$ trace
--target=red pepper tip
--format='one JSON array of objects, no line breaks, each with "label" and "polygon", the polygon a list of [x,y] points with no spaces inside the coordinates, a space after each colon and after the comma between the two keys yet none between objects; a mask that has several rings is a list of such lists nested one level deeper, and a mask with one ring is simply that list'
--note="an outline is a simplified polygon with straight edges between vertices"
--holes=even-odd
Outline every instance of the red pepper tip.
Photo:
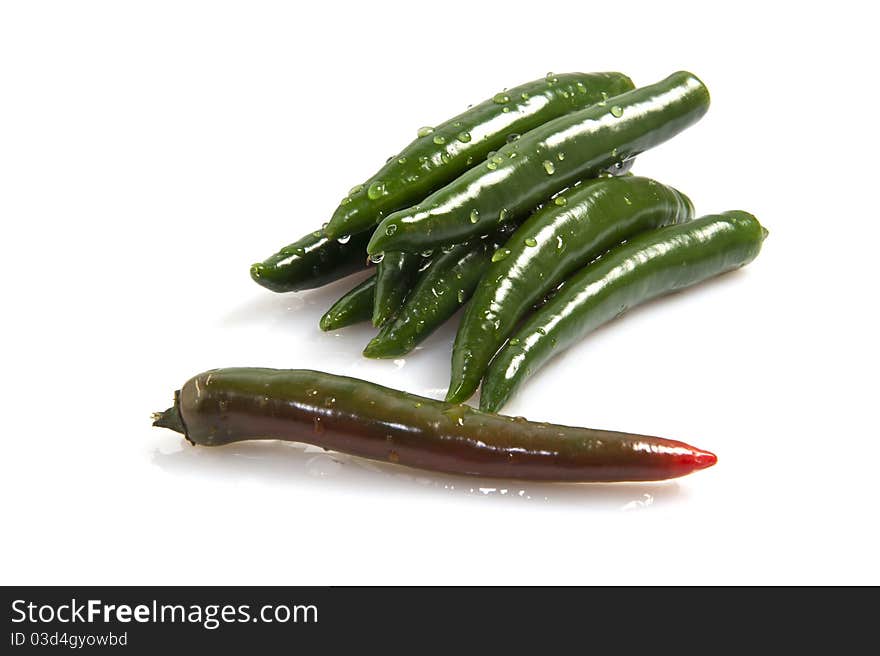
[{"label": "red pepper tip", "polygon": [[717,457],[714,453],[697,449],[694,449],[694,454],[692,457],[692,463],[694,467],[694,470],[704,469],[712,466],[717,463]]}]

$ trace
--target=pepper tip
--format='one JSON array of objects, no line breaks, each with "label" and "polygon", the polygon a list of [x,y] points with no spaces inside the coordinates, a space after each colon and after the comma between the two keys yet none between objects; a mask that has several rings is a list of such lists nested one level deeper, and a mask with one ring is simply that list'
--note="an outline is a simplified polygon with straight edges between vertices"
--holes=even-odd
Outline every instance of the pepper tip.
[{"label": "pepper tip", "polygon": [[368,256],[376,256],[387,250],[386,243],[388,240],[388,228],[384,221],[377,226],[368,243],[366,249]]},{"label": "pepper tip", "polygon": [[462,392],[463,392],[461,385],[454,387],[450,387],[447,391],[447,393],[445,397],[445,401],[449,403],[464,403],[467,399]]},{"label": "pepper tip", "polygon": [[695,449],[695,453],[692,460],[694,466],[694,470],[704,469],[712,466],[717,463],[717,456],[712,452]]},{"label": "pepper tip", "polygon": [[374,359],[385,359],[403,357],[407,352],[393,346],[394,345],[387,342],[382,339],[382,334],[380,333],[369,342],[362,351],[362,355],[367,358]]},{"label": "pepper tip", "polygon": [[367,358],[373,359],[377,359],[382,357],[381,349],[380,349],[376,339],[374,338],[363,348],[362,355]]}]

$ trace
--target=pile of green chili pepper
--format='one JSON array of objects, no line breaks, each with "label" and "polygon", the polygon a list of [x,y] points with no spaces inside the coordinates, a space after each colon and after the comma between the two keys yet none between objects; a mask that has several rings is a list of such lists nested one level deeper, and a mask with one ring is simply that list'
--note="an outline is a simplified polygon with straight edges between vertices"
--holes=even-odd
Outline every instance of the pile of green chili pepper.
[{"label": "pile of green chili pepper", "polygon": [[[464,306],[452,353],[451,379],[445,403],[422,398],[355,380],[307,370],[219,369],[194,377],[176,394],[174,407],[156,416],[156,424],[180,431],[193,443],[211,445],[263,437],[303,441],[362,456],[441,471],[529,479],[581,481],[652,480],[677,476],[714,464],[716,456],[679,442],[631,434],[539,424],[493,414],[546,362],[596,328],[641,303],[745,265],[757,256],[767,232],[751,214],[737,210],[695,218],[693,204],[681,190],[629,172],[637,155],[668,140],[697,122],[709,109],[709,94],[704,84],[690,72],[678,72],[654,84],[637,88],[624,73],[554,74],[499,93],[438,126],[419,128],[417,138],[366,180],[350,189],[327,223],[250,269],[253,280],[275,292],[311,289],[360,271],[373,271],[331,306],[319,322],[325,332],[368,320],[379,330],[362,352],[369,358],[405,356]],[[481,387],[480,410],[463,405]]]}]

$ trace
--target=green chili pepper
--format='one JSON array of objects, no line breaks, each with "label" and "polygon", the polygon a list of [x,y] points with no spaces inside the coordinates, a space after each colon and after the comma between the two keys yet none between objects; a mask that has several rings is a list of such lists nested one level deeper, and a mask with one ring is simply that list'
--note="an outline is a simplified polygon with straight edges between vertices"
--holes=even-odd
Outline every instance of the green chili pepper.
[{"label": "green chili pepper", "polygon": [[336,210],[325,230],[330,238],[371,229],[388,213],[413,205],[485,159],[490,152],[497,150],[506,142],[554,118],[580,109],[632,89],[632,80],[620,73],[572,73],[549,76],[505,91],[434,128],[423,128],[418,131],[418,138],[389,160],[373,177],[352,189]]},{"label": "green chili pepper", "polygon": [[365,247],[371,233],[366,232],[337,240],[327,238],[321,230],[316,230],[282,249],[277,253],[260,263],[252,264],[250,271],[251,277],[259,284],[275,292],[287,292],[304,290],[318,287],[366,268]]},{"label": "green chili pepper", "polygon": [[400,310],[422,265],[422,257],[418,254],[399,251],[391,251],[386,253],[377,265],[376,283],[372,324],[377,327],[381,326]]},{"label": "green chili pepper", "polygon": [[409,352],[454,314],[468,300],[490,261],[491,255],[497,245],[497,241],[484,239],[448,247],[435,257],[419,279],[403,306],[394,318],[383,326],[379,333],[366,347],[363,352],[364,356],[372,358],[401,357]]},{"label": "green chili pepper", "polygon": [[528,320],[493,360],[483,381],[480,407],[488,411],[499,410],[525,380],[555,354],[561,352],[599,326],[650,299],[693,285],[724,272],[744,266],[758,255],[767,232],[752,215],[740,210],[701,218],[685,224],[665,227],[640,235],[610,251],[568,280],[558,294]]},{"label": "green chili pepper", "polygon": [[180,432],[194,445],[216,446],[243,440],[266,438],[303,442],[357,456],[436,471],[472,475],[534,480],[575,481],[634,481],[673,478],[716,464],[716,455],[677,441],[641,435],[561,426],[484,413],[463,405],[455,405],[409,394],[363,381],[314,371],[244,368],[211,370],[189,380],[175,395],[174,407],[155,416],[154,424]]},{"label": "green chili pepper", "polygon": [[622,176],[589,180],[561,194],[522,224],[492,257],[493,261],[465,312],[454,343],[448,401],[463,402],[475,392],[494,354],[514,329],[518,320],[568,276],[608,249],[641,232],[691,219],[694,208],[688,198],[676,190],[644,177]]},{"label": "green chili pepper", "polygon": [[387,250],[419,251],[450,243],[462,242],[476,235],[489,233],[499,222],[521,218],[554,193],[578,180],[593,177],[606,167],[626,160],[673,137],[700,119],[709,107],[709,93],[701,81],[689,72],[678,72],[658,83],[621,94],[602,103],[555,119],[531,131],[515,142],[502,147],[488,162],[472,169],[412,207],[394,213],[382,220],[368,244],[368,252],[374,254]]},{"label": "green chili pepper", "polygon": [[354,324],[370,320],[373,314],[374,296],[377,279],[375,274],[354,287],[333,304],[321,318],[319,324],[321,330],[326,331],[336,330]]}]

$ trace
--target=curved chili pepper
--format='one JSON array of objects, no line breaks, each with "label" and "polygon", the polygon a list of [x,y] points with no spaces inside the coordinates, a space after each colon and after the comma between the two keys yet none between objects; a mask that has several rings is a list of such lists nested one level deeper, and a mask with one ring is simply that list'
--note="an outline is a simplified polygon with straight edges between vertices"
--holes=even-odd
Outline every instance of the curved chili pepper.
[{"label": "curved chili pepper", "polygon": [[682,443],[657,437],[531,422],[518,418],[495,415],[402,392],[359,380],[315,371],[235,368],[211,370],[191,378],[175,395],[175,406],[155,416],[154,425],[180,431],[193,445],[216,446],[243,440],[266,438],[303,442],[353,455],[430,470],[469,475],[551,481],[626,481],[659,480],[681,476],[716,464],[716,455]]},{"label": "curved chili pepper", "polygon": [[366,232],[338,240],[326,237],[320,229],[306,235],[260,263],[253,264],[250,269],[251,278],[259,284],[275,292],[286,292],[299,291],[318,287],[366,268],[365,247],[371,233]]},{"label": "curved chili pepper", "polygon": [[435,256],[431,263],[421,276],[399,311],[366,346],[362,355],[371,358],[396,358],[407,354],[418,344],[425,339],[467,302],[489,263],[492,253],[498,245],[495,240],[485,239],[457,245],[443,249],[440,255]]},{"label": "curved chili pepper", "polygon": [[413,206],[387,216],[375,230],[367,247],[370,255],[389,250],[420,251],[451,243],[462,242],[481,234],[488,234],[501,222],[520,219],[555,193],[579,180],[596,176],[602,170],[670,139],[699,120],[709,108],[709,94],[702,82],[691,73],[678,72],[655,84],[642,87],[548,122],[498,150],[486,164],[475,167]]},{"label": "curved chili pepper", "polygon": [[324,331],[336,330],[354,324],[370,320],[373,314],[374,296],[377,279],[375,274],[354,287],[333,304],[321,318],[318,326]]},{"label": "curved chili pepper", "polygon": [[523,223],[494,255],[481,284],[467,308],[458,329],[453,349],[448,401],[463,402],[475,392],[494,354],[514,329],[517,323],[531,308],[568,276],[608,249],[639,233],[665,225],[685,221],[693,216],[693,207],[689,199],[677,190],[647,178],[628,176],[592,179],[559,195]]},{"label": "curved chili pepper", "polygon": [[610,251],[568,280],[562,289],[541,309],[529,318],[495,357],[483,380],[480,407],[487,411],[498,411],[524,381],[554,355],[561,352],[596,328],[647,300],[690,286],[727,271],[744,266],[758,255],[767,232],[753,215],[740,211],[731,211],[716,215],[711,215],[680,225],[669,226],[639,235]]},{"label": "curved chili pepper", "polygon": [[573,73],[548,76],[505,91],[434,128],[427,127],[419,129],[418,138],[389,160],[378,172],[365,182],[354,187],[339,205],[325,229],[327,235],[334,238],[372,228],[387,214],[418,202],[485,159],[490,152],[499,149],[508,139],[516,137],[554,118],[580,109],[632,89],[634,85],[628,77],[620,73]]},{"label": "curved chili pepper", "polygon": [[400,251],[386,252],[377,265],[376,281],[372,322],[375,327],[380,327],[400,310],[406,298],[421,267],[423,258],[419,254]]}]

